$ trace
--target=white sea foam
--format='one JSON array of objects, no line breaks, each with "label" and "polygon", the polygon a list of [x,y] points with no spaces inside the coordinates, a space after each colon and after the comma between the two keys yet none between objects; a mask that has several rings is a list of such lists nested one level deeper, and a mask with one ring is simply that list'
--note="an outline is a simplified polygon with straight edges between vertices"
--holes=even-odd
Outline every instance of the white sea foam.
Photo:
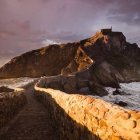
[{"label": "white sea foam", "polygon": [[0,80],[0,86],[6,86],[10,88],[14,88],[12,89],[16,88],[21,87],[29,83],[34,81],[36,79],[34,78],[22,77],[24,78],[18,78],[4,79]]},{"label": "white sea foam", "polygon": [[107,101],[115,103],[114,102],[122,101],[126,103],[127,103],[127,107],[125,107],[133,110],[139,110],[140,112],[140,82],[133,82],[131,83],[121,83],[120,85],[121,89],[119,89],[127,94],[121,95],[113,95],[113,91],[117,90],[115,88],[107,87],[106,86],[106,90],[110,93],[109,94],[108,96],[104,96],[103,99]]},{"label": "white sea foam", "polygon": [[128,90],[132,92],[134,91],[135,92],[140,92],[140,82],[134,82],[130,83],[121,83],[120,85],[122,89]]},{"label": "white sea foam", "polygon": [[127,103],[127,104],[126,108],[134,110],[140,111],[140,82],[134,82],[130,83],[120,83],[120,87],[122,88],[118,89],[125,94],[121,95],[113,95],[113,93],[116,89],[111,87],[107,87],[105,88],[108,92],[109,94],[106,96],[101,97],[96,95],[91,95],[95,98],[99,98],[104,100],[108,102],[114,103],[118,103],[120,101]]}]

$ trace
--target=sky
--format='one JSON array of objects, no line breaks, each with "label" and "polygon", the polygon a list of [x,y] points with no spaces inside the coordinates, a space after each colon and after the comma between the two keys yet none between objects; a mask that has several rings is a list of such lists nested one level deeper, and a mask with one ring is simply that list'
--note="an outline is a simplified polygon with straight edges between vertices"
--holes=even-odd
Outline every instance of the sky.
[{"label": "sky", "polygon": [[128,41],[132,43],[136,43],[140,45],[140,0],[0,0],[0,66],[14,56],[19,55],[30,50],[36,49],[44,46],[50,43],[56,42],[61,43],[71,42],[81,40],[89,37],[94,35],[96,31],[100,30],[102,28],[108,28],[112,27],[114,31],[122,31],[126,37]]}]

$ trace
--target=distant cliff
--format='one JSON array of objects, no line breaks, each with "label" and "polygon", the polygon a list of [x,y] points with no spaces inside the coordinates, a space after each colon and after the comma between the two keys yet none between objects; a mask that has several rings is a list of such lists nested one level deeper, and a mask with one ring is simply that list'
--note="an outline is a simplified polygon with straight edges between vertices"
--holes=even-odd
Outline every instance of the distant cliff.
[{"label": "distant cliff", "polygon": [[87,69],[90,73],[90,80],[105,86],[116,86],[117,82],[124,81],[140,81],[140,48],[138,48],[137,44],[131,44],[127,42],[125,37],[122,32],[114,32],[110,30],[104,29],[96,33],[93,37],[77,42],[65,44],[54,45],[50,45],[46,47],[28,52],[12,59],[11,61],[0,68],[0,78],[26,77],[35,77],[55,75],[62,74],[66,75],[71,73],[76,72]]},{"label": "distant cliff", "polygon": [[51,45],[40,49],[31,51],[14,58],[8,63],[3,66],[0,70],[0,77],[3,78],[23,77],[38,77],[46,75],[48,76],[53,75],[57,75],[61,73],[61,71],[65,72],[64,71],[63,69],[67,69],[67,74],[68,72],[70,73],[74,71],[78,71],[87,67],[90,65],[91,65],[92,61],[88,56],[82,49],[79,44],[80,43],[70,43],[66,44],[56,45]]}]

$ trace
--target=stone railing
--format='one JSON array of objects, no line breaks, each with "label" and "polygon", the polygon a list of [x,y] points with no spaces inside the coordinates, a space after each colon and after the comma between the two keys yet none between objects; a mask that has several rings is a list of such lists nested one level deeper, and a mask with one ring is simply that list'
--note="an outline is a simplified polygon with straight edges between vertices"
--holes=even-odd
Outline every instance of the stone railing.
[{"label": "stone railing", "polygon": [[4,126],[7,122],[11,120],[16,113],[18,113],[18,112],[20,109],[26,102],[26,98],[24,94],[24,90],[19,88],[16,88],[14,92],[6,92],[0,93],[0,128]]},{"label": "stone railing", "polygon": [[47,108],[50,112],[50,117],[52,117],[54,124],[56,128],[59,132],[59,136],[58,140],[64,140],[62,139],[73,140],[94,140],[98,139],[105,140],[140,140],[140,112],[136,111],[128,110],[113,104],[108,103],[100,99],[94,99],[93,97],[76,94],[68,94],[58,90],[43,88],[40,86],[45,82],[41,81],[39,83],[35,85],[36,95],[37,99],[39,99]]}]

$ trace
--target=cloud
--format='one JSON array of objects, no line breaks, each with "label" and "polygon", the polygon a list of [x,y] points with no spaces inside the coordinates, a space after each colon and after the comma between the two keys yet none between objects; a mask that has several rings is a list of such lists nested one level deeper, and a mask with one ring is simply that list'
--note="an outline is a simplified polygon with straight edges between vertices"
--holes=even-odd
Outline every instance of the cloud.
[{"label": "cloud", "polygon": [[43,40],[42,43],[43,46],[47,46],[53,44],[60,44],[60,42],[57,42],[53,40],[47,39],[45,40]]},{"label": "cloud", "polygon": [[25,21],[20,23],[18,23],[18,24],[21,30],[29,32],[31,29],[30,21],[28,20]]},{"label": "cloud", "polygon": [[6,32],[0,32],[0,38],[6,38],[9,34]]},{"label": "cloud", "polygon": [[111,15],[110,13],[109,19],[115,20],[115,21],[119,20],[121,22],[128,23],[126,24],[139,25],[140,23],[140,7],[139,9],[140,1],[138,0],[132,0],[134,1],[126,0],[117,0],[115,3],[116,7],[113,9],[112,7],[111,11]]},{"label": "cloud", "polygon": [[5,38],[13,36],[17,35],[13,32],[7,31],[0,31],[0,38]]},{"label": "cloud", "polygon": [[33,49],[39,48],[42,44],[42,40],[46,41],[46,38],[58,42],[63,42],[61,43],[76,41],[89,37],[95,34],[95,32],[101,28],[107,28],[113,26],[113,30],[122,31],[131,42],[139,43],[140,29],[139,27],[140,23],[140,7],[139,9],[140,1],[138,0],[68,0],[8,0],[0,0],[0,52],[3,50],[6,54],[6,51],[11,50],[17,54]]}]

